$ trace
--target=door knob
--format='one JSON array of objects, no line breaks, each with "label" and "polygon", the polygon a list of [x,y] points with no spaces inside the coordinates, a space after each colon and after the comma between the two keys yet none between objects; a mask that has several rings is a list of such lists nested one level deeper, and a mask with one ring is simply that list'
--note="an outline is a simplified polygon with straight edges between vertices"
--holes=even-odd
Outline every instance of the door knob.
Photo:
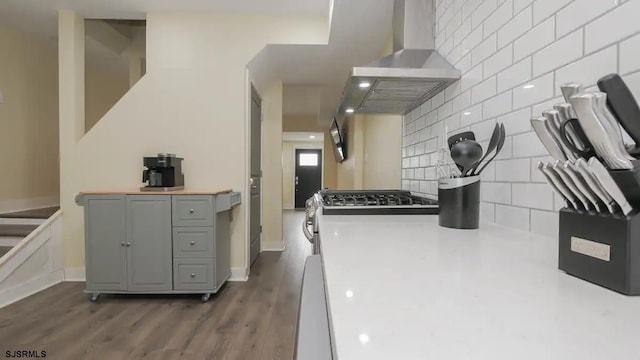
[{"label": "door knob", "polygon": [[196,245],[195,244],[195,241],[191,241],[190,244],[192,246]]},{"label": "door knob", "polygon": [[195,278],[193,277],[197,276],[193,273],[191,273],[191,278]]}]

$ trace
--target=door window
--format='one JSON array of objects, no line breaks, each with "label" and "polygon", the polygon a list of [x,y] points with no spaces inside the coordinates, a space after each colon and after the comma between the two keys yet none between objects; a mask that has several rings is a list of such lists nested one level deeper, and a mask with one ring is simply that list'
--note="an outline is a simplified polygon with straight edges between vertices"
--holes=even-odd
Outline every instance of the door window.
[{"label": "door window", "polygon": [[316,153],[300,153],[299,156],[299,165],[302,166],[309,166],[313,167],[318,166],[318,154]]}]

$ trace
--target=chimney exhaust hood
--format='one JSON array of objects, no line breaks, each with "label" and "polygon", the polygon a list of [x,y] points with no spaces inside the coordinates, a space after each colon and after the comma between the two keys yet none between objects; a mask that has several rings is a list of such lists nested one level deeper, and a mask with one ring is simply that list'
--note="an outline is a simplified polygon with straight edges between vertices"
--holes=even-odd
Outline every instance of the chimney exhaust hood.
[{"label": "chimney exhaust hood", "polygon": [[369,64],[352,68],[350,76],[344,88],[336,118],[355,113],[392,114],[405,114],[440,92],[460,78],[461,73],[451,65],[434,48],[433,21],[433,0],[394,0],[393,23],[393,53]]}]

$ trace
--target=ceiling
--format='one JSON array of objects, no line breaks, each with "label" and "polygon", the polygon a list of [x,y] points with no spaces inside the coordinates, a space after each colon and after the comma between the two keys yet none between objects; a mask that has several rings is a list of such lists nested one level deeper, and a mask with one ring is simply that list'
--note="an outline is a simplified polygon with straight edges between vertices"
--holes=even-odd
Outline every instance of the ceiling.
[{"label": "ceiling", "polygon": [[[284,114],[317,114],[320,124],[329,124],[332,115],[339,102],[343,87],[352,66],[363,65],[379,58],[380,52],[391,31],[392,0],[361,1],[349,0],[107,0],[0,0],[0,21],[20,30],[34,35],[55,46],[57,42],[57,10],[70,9],[77,11],[86,18],[119,19],[144,19],[147,12],[180,11],[209,11],[214,12],[325,15],[332,20],[328,45],[270,45],[258,54],[250,66],[254,66],[257,78],[266,81],[281,79],[284,84]],[[105,56],[104,50],[91,45],[87,48],[97,57]]]},{"label": "ceiling", "polygon": [[320,132],[283,132],[283,141],[302,142],[324,142],[324,134]]}]

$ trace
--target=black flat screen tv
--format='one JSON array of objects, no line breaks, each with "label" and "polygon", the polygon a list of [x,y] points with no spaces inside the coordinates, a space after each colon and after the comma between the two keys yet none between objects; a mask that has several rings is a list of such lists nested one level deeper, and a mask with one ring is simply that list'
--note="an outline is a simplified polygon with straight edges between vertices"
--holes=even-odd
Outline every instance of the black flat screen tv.
[{"label": "black flat screen tv", "polygon": [[333,145],[334,150],[334,154],[337,162],[342,162],[347,158],[346,139],[346,126],[341,130],[336,118],[334,118],[331,125],[329,132],[330,137]]}]

